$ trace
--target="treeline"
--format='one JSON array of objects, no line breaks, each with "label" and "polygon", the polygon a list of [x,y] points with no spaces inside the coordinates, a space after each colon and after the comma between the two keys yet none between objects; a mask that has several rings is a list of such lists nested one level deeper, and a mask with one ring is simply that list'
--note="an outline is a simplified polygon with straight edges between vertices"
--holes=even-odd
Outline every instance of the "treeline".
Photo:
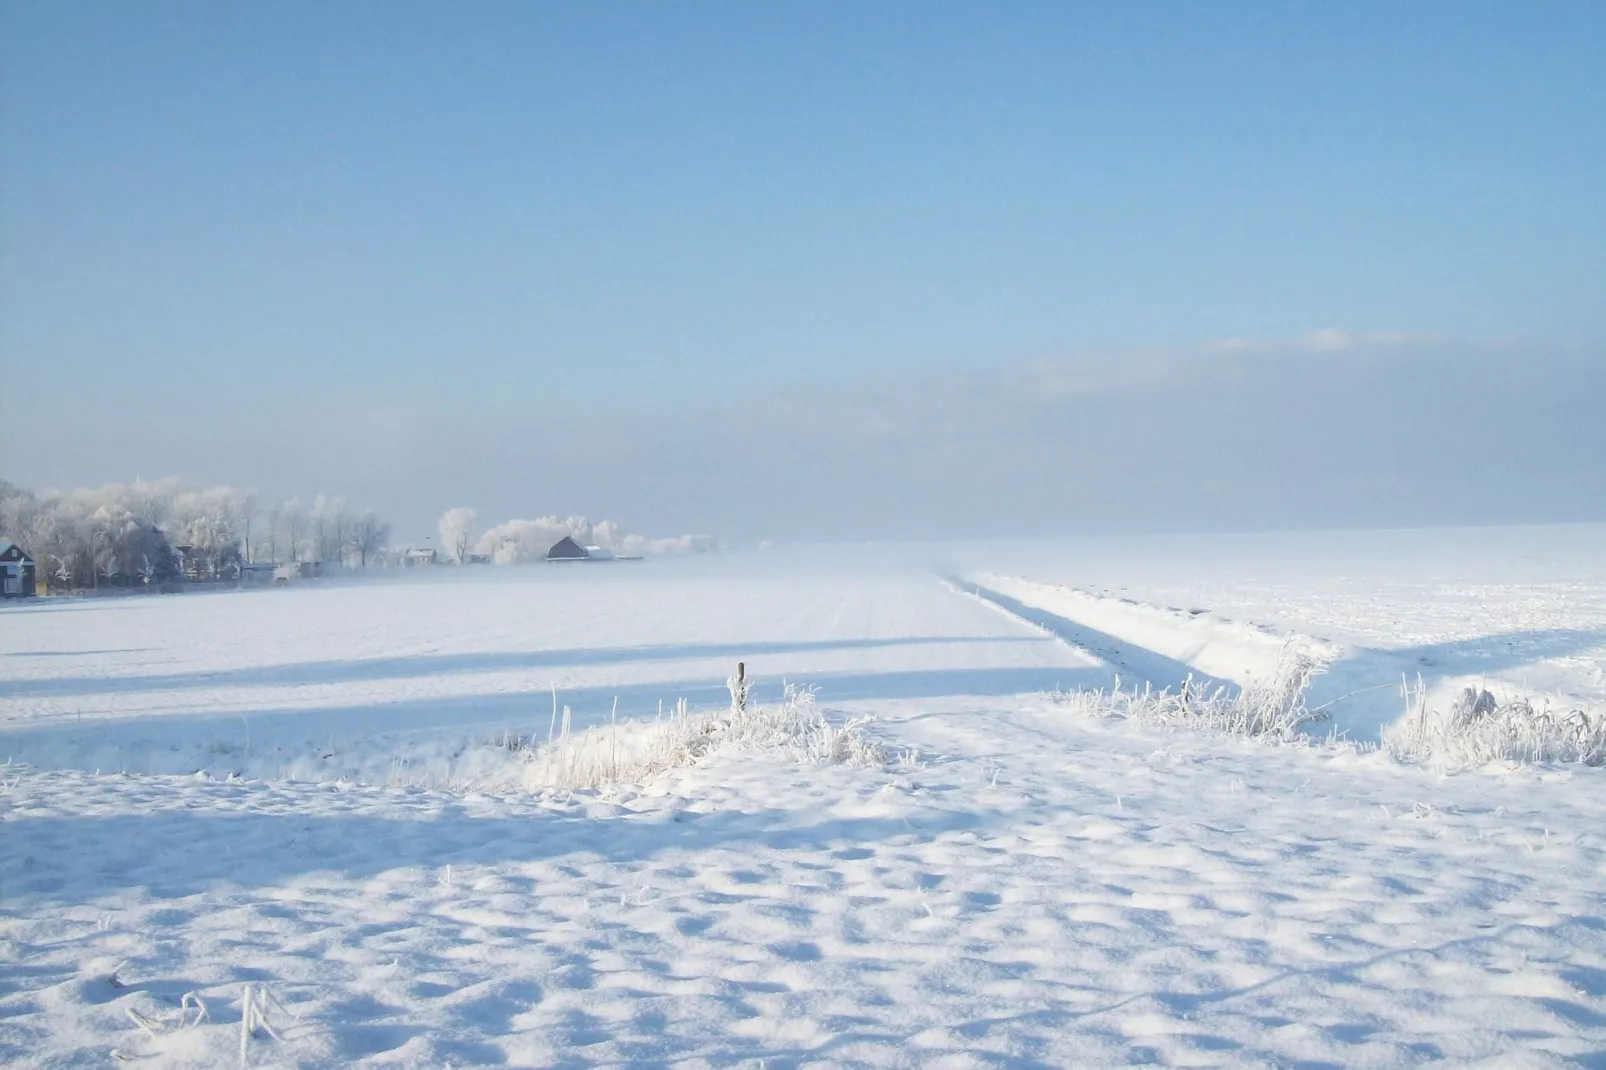
[{"label": "treeline", "polygon": [[297,499],[263,504],[254,492],[228,486],[192,487],[172,479],[39,494],[0,479],[0,537],[16,542],[34,558],[40,580],[53,587],[71,589],[167,585],[182,580],[227,580],[240,578],[246,565],[318,562],[324,568],[364,568],[386,561],[391,526],[371,511],[352,511],[341,498],[319,495],[307,506]]}]

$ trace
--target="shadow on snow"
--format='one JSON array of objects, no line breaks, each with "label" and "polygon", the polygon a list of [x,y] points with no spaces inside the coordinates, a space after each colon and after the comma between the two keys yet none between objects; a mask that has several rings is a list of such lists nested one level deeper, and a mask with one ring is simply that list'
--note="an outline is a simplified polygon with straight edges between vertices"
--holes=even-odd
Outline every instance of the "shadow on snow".
[{"label": "shadow on snow", "polygon": [[[0,683],[0,698],[63,695],[85,695],[238,686],[306,685],[472,673],[712,658],[747,659],[788,654],[958,644],[1020,644],[1040,641],[1030,636],[917,636],[909,637],[773,642],[653,645],[351,659],[224,670],[151,675],[61,677]],[[9,656],[68,656],[82,652],[33,651]]]},{"label": "shadow on snow", "polygon": [[[254,751],[259,757],[278,748],[308,748],[346,739],[388,740],[394,745],[465,729],[490,735],[509,730],[544,737],[552,718],[551,692],[534,689],[516,692],[292,709],[264,708],[222,713],[190,714],[163,713],[80,721],[66,718],[0,730],[0,757],[39,765],[153,771],[148,756],[174,750],[190,755],[194,745],[228,744],[221,752]],[[1107,687],[1111,677],[1103,667],[1078,668],[993,668],[810,675],[800,681],[816,687],[822,705],[881,699],[914,699],[1038,694],[1058,688]],[[682,678],[617,687],[599,686],[558,691],[558,703],[571,709],[575,729],[606,722],[617,698],[620,719],[650,720],[683,697],[692,708],[725,706],[730,700],[723,678]],[[760,680],[752,693],[759,703],[780,698],[782,680]],[[228,759],[207,766],[228,769]]]}]

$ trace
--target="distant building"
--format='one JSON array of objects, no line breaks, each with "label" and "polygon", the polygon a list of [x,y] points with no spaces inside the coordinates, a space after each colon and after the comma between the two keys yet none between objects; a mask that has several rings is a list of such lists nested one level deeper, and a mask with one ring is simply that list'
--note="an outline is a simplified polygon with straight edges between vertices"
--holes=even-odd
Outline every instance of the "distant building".
[{"label": "distant building", "polygon": [[547,561],[566,561],[587,560],[589,556],[587,549],[579,544],[571,537],[565,536],[552,546],[547,552],[546,557]]},{"label": "distant building", "polygon": [[37,594],[36,581],[36,566],[33,558],[19,546],[9,541],[0,540],[0,597],[9,598],[33,597]]},{"label": "distant building", "polygon": [[489,565],[493,563],[493,554],[468,553],[464,559],[464,563],[471,565]]},{"label": "distant building", "polygon": [[410,548],[402,552],[401,562],[404,567],[411,567],[432,566],[438,564],[438,552],[433,548]]},{"label": "distant building", "polygon": [[611,551],[598,546],[591,545],[585,547],[586,555],[589,560],[613,560],[615,555]]},{"label": "distant building", "polygon": [[299,561],[273,566],[271,583],[275,586],[284,586],[301,580],[321,578],[324,573],[322,561]]},{"label": "distant building", "polygon": [[273,583],[279,571],[279,566],[267,563],[247,563],[240,566],[240,582],[242,586],[267,586]]}]

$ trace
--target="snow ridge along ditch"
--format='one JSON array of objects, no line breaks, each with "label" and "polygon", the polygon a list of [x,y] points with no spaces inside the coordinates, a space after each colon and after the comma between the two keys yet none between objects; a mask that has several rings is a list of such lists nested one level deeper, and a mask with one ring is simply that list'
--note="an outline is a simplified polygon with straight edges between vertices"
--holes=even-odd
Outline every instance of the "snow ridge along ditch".
[{"label": "snow ridge along ditch", "polygon": [[[1062,601],[1082,601],[1083,617],[1093,616],[1102,629],[1031,603],[1044,600],[1029,582],[988,575],[988,583],[945,581],[955,593],[970,595],[1110,665],[1114,674],[1108,688],[1082,689],[1056,695],[1057,700],[1087,715],[1116,717],[1155,727],[1203,729],[1241,736],[1286,741],[1302,740],[1307,727],[1325,719],[1326,710],[1310,708],[1307,701],[1313,678],[1325,670],[1325,650],[1301,638],[1283,639],[1268,646],[1266,634],[1255,632],[1229,654],[1221,644],[1168,630],[1165,611],[1129,602],[1118,603],[1062,588],[1050,591]],[[1249,666],[1237,672],[1205,672],[1189,663],[1188,658],[1215,668],[1248,661]],[[1189,630],[1200,622],[1184,618],[1174,624]]]},{"label": "snow ridge along ditch", "polygon": [[1277,676],[1288,648],[1296,650],[1318,665],[1328,665],[1346,654],[1342,646],[1305,635],[1281,635],[1202,611],[1180,612],[1125,599],[1098,596],[1068,587],[990,573],[979,573],[954,582],[960,587],[1039,626],[1110,663],[1115,669],[1159,688],[1180,688],[1191,676],[1196,684],[1242,687]]},{"label": "snow ridge along ditch", "polygon": [[1300,735],[1380,745],[1400,759],[1461,767],[1497,762],[1559,761],[1606,765],[1606,711],[1592,710],[1565,696],[1494,693],[1483,678],[1446,675],[1425,680],[1422,666],[1391,651],[1349,646],[1298,633],[1284,634],[1220,617],[1207,610],[1180,611],[992,572],[944,581],[1108,663],[1123,680],[1109,691],[1073,692],[1065,700],[1086,713],[1123,717],[1163,727],[1190,727],[1284,740]]}]

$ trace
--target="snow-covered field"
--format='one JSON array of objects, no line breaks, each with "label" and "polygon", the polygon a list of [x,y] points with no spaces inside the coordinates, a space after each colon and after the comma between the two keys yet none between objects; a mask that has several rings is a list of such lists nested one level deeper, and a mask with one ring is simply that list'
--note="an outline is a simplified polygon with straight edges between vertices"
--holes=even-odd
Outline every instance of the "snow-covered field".
[{"label": "snow-covered field", "polygon": [[[0,610],[0,879],[0,1063],[21,1066],[237,1066],[248,986],[266,1010],[242,1051],[249,1066],[880,1065],[1606,1066],[1606,769],[1507,765],[1451,772],[1401,763],[1367,747],[1289,747],[1077,717],[1052,692],[1188,675],[1251,684],[1290,641],[1333,664],[1317,685],[1335,729],[1365,744],[1404,709],[1392,684],[1406,670],[1447,695],[1472,678],[1593,703],[1606,695],[1606,529],[1592,528],[854,548],[685,561],[498,571],[285,591],[52,603]],[[555,700],[579,727],[658,718],[660,705],[720,706],[738,659],[770,703],[787,680],[811,684],[831,720],[866,716],[894,759],[877,768],[801,765],[775,754],[727,751],[635,784],[582,792],[517,790],[529,739],[546,740]]]}]

